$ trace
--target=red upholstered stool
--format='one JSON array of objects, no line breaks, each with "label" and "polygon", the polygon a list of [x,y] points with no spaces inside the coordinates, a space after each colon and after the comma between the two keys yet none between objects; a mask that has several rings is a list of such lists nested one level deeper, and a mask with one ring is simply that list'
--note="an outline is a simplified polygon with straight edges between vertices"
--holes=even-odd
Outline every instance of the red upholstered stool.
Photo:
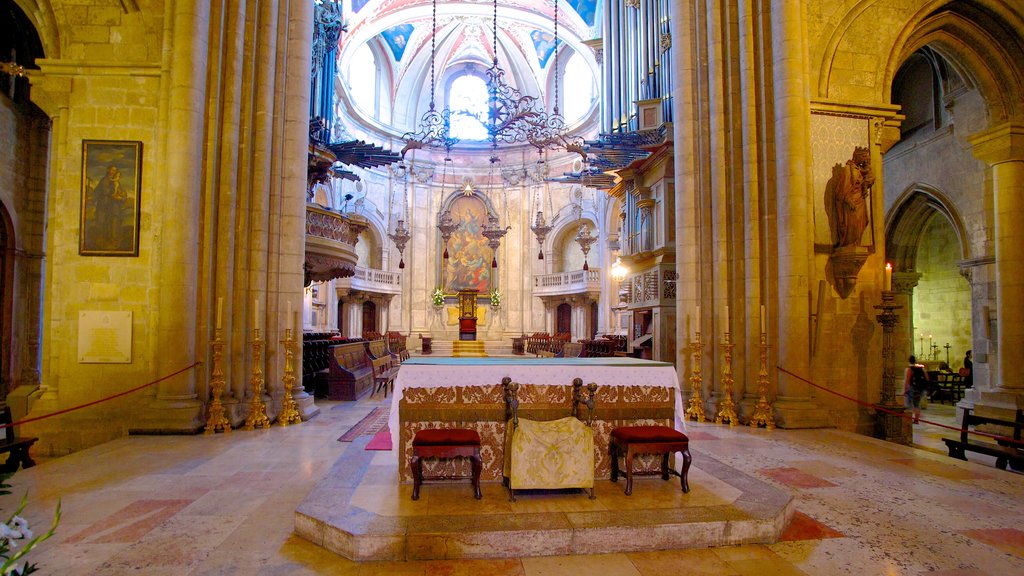
[{"label": "red upholstered stool", "polygon": [[481,500],[480,477],[482,466],[482,460],[480,454],[481,440],[479,434],[475,430],[452,428],[454,429],[427,429],[418,431],[415,435],[413,441],[413,453],[411,459],[411,469],[414,481],[412,500],[419,500],[419,490],[423,480],[421,458],[444,458],[467,457],[471,460],[472,472],[472,480],[475,498]]},{"label": "red upholstered stool", "polygon": [[620,455],[625,457],[626,495],[631,495],[633,478],[633,455],[647,453],[662,454],[661,477],[668,481],[670,473],[676,473],[669,466],[669,455],[675,452],[681,452],[684,461],[680,475],[683,493],[689,492],[687,476],[691,461],[691,457],[688,447],[688,436],[674,429],[664,426],[631,426],[612,429],[609,446],[611,459],[611,481],[616,482],[620,473],[617,459]]}]

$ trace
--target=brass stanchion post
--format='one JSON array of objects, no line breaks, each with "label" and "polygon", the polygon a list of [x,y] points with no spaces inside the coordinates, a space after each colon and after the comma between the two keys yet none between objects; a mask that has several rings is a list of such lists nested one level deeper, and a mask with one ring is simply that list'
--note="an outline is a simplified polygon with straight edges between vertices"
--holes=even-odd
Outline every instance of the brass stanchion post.
[{"label": "brass stanchion post", "polygon": [[732,374],[732,351],[735,345],[731,342],[731,337],[729,332],[725,332],[723,341],[721,345],[724,359],[722,370],[722,392],[723,398],[719,405],[719,410],[716,415],[715,420],[715,424],[720,424],[727,419],[730,426],[734,426],[738,424],[738,417],[735,410],[735,404],[732,397],[732,388],[734,380]]},{"label": "brass stanchion post", "polygon": [[761,331],[760,338],[760,366],[758,378],[758,386],[759,398],[749,423],[750,427],[757,427],[763,424],[769,431],[775,428],[773,413],[771,405],[767,399],[769,382],[768,363],[768,353],[767,334]]},{"label": "brass stanchion post", "polygon": [[693,366],[690,378],[691,386],[691,391],[687,409],[685,411],[685,419],[693,418],[696,422],[705,422],[706,418],[703,405],[703,401],[701,392],[702,388],[702,375],[701,370],[702,350],[701,336],[699,330],[695,334],[695,340],[692,345],[694,359],[693,360]]},{"label": "brass stanchion post", "polygon": [[294,423],[302,423],[302,418],[296,408],[296,403],[292,394],[292,387],[295,381],[294,370],[294,352],[293,352],[295,341],[293,337],[291,327],[285,330],[285,337],[282,343],[284,347],[285,357],[284,375],[282,381],[284,393],[281,413],[278,418],[280,426],[287,426]]},{"label": "brass stanchion post", "polygon": [[214,339],[211,343],[212,354],[211,399],[208,410],[208,419],[204,430],[204,434],[212,434],[216,432],[230,433],[232,429],[230,422],[225,416],[225,412],[221,399],[225,385],[225,381],[222,366],[222,359],[224,344],[222,336],[222,329],[216,328],[214,335]]},{"label": "brass stanchion post", "polygon": [[253,365],[251,383],[253,395],[250,404],[250,411],[244,423],[244,430],[253,430],[257,427],[266,428],[270,427],[269,419],[266,413],[266,406],[262,398],[264,382],[264,377],[261,365],[263,342],[260,336],[260,328],[254,328],[254,339],[252,343],[253,355]]}]

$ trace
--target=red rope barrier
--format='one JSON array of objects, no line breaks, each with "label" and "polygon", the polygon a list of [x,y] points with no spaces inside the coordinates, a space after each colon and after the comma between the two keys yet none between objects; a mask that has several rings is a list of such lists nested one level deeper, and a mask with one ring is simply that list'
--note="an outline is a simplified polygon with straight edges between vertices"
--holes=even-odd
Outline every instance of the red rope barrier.
[{"label": "red rope barrier", "polygon": [[[850,401],[867,408],[908,419],[913,417],[903,412],[898,412],[845,395],[833,390],[823,387],[780,366],[775,366],[779,371],[795,378],[818,389]],[[1024,444],[1022,442],[1006,436],[971,430],[967,433],[976,435],[988,437],[993,439],[1006,441],[1013,444]],[[959,427],[955,427],[921,418],[919,421],[928,424],[958,432],[963,430]]]},{"label": "red rope barrier", "polygon": [[37,421],[75,411],[88,407],[109,401],[113,399],[133,393],[178,375],[202,363],[198,361],[175,372],[155,380],[128,390],[103,398],[83,404],[36,417],[26,419],[16,422],[8,424],[0,424],[0,429],[16,426]]}]

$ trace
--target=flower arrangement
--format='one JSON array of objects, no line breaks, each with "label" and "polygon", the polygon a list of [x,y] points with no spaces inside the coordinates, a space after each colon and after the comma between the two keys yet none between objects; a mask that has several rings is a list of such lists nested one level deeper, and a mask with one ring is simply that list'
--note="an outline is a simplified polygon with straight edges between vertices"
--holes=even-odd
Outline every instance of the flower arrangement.
[{"label": "flower arrangement", "polygon": [[490,302],[492,307],[496,308],[500,307],[502,299],[501,291],[497,290],[493,290],[490,294]]},{"label": "flower arrangement", "polygon": [[436,288],[431,297],[433,306],[440,307],[444,305],[445,295],[440,287]]},{"label": "flower arrangement", "polygon": [[[27,492],[16,511],[0,525],[0,574],[20,576],[31,574],[37,570],[36,565],[26,562],[20,565],[21,560],[36,546],[54,535],[61,516],[61,507],[59,501],[56,509],[52,526],[47,532],[38,536],[34,536],[26,520],[20,515],[27,506]],[[0,494],[10,494],[10,486],[6,482],[11,474],[7,473],[0,475]]]}]

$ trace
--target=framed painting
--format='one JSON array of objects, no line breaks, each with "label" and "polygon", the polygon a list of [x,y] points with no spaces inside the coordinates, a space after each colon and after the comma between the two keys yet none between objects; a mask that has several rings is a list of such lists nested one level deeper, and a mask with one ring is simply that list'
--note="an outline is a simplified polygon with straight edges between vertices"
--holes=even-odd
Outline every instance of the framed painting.
[{"label": "framed painting", "polygon": [[142,158],[142,142],[133,141],[83,140],[82,157],[82,180],[79,254],[85,256],[138,256],[139,246],[140,199]]},{"label": "framed painting", "polygon": [[491,288],[491,251],[482,232],[487,221],[488,213],[485,204],[476,196],[459,196],[450,204],[449,209],[457,226],[448,243],[450,258],[446,261],[442,260],[444,293],[451,295],[463,290],[475,290],[481,295],[489,295]]}]

